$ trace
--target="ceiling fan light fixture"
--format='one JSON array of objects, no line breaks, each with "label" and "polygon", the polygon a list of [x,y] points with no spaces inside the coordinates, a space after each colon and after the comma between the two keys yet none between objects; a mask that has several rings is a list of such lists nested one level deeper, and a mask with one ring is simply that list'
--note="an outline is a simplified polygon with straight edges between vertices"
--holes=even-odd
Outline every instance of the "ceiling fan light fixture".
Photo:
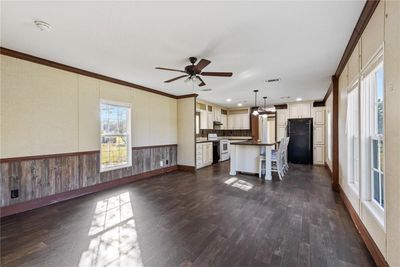
[{"label": "ceiling fan light fixture", "polygon": [[254,110],[252,113],[252,115],[256,116],[260,114],[259,113],[258,110]]},{"label": "ceiling fan light fixture", "polygon": [[35,20],[34,23],[35,24],[37,28],[39,28],[40,31],[47,31],[47,32],[51,30],[51,25],[48,23],[44,21],[39,20]]}]

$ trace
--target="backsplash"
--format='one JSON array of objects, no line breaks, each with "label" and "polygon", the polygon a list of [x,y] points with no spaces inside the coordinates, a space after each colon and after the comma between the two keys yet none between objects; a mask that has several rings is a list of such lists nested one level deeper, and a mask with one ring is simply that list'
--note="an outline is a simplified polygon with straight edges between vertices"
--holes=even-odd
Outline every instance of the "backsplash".
[{"label": "backsplash", "polygon": [[208,133],[217,133],[218,136],[247,136],[251,137],[252,135],[251,130],[222,130],[206,129],[202,129],[201,131],[200,129],[200,134],[197,134],[196,137],[207,137]]}]

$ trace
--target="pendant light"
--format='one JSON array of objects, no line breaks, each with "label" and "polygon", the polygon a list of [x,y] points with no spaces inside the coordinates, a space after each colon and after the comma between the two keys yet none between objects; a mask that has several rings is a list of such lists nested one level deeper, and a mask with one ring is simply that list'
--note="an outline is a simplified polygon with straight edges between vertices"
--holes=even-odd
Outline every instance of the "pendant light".
[{"label": "pendant light", "polygon": [[264,101],[263,112],[264,112],[262,116],[265,118],[266,118],[269,116],[265,113],[267,112],[266,103],[267,97],[265,96],[263,97]]},{"label": "pendant light", "polygon": [[259,115],[257,104],[257,94],[258,90],[254,90],[255,96],[255,101],[254,105],[256,109],[252,112],[252,115],[256,116]]}]

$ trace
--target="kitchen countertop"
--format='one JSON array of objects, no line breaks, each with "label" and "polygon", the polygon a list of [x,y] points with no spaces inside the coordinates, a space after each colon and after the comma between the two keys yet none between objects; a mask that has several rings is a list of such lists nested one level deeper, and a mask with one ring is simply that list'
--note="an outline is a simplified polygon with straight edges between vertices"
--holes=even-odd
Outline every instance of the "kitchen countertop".
[{"label": "kitchen countertop", "polygon": [[250,141],[246,141],[233,143],[230,145],[243,145],[260,146],[273,146],[277,144],[275,143],[262,143],[257,141],[249,140]]},{"label": "kitchen countertop", "polygon": [[202,140],[200,141],[196,141],[196,143],[202,143],[215,142],[219,142],[219,140]]},{"label": "kitchen countertop", "polygon": [[253,138],[249,136],[221,136],[223,137],[218,137],[218,140],[207,140],[207,137],[204,137],[196,138],[196,143],[214,142],[219,142],[221,140],[239,140],[237,141],[244,140],[249,140]]}]

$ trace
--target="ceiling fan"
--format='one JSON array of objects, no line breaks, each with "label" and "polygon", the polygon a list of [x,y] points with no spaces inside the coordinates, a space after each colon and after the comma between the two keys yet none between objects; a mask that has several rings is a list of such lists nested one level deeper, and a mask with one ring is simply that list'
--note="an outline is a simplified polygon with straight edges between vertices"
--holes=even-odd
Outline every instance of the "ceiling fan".
[{"label": "ceiling fan", "polygon": [[191,64],[191,65],[186,66],[184,70],[171,69],[171,68],[156,67],[156,69],[163,70],[174,71],[184,73],[186,74],[164,81],[165,83],[169,83],[177,80],[186,77],[186,81],[199,82],[198,86],[202,86],[206,85],[202,78],[199,76],[206,76],[227,77],[231,77],[233,73],[229,72],[202,72],[202,71],[205,67],[211,63],[212,62],[206,59],[201,59],[196,65],[194,64],[198,61],[196,57],[190,57],[189,60]]}]

